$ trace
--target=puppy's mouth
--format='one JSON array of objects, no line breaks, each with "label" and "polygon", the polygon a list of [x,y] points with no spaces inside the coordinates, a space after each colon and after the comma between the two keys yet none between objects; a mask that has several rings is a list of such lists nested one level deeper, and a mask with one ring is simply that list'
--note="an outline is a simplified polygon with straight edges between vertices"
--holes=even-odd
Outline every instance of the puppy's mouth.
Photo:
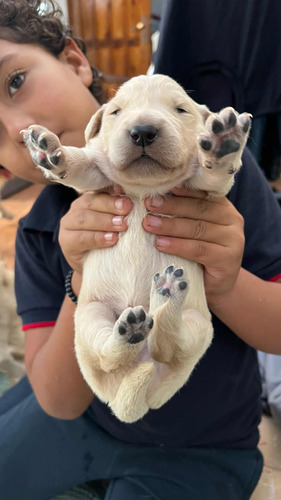
[{"label": "puppy's mouth", "polygon": [[165,171],[169,170],[168,167],[164,166],[159,160],[150,155],[144,150],[139,156],[135,158],[128,164],[126,169],[136,172],[138,172],[145,176],[153,176]]},{"label": "puppy's mouth", "polygon": [[155,161],[152,157],[147,154],[148,153],[143,152],[140,156],[140,157],[135,160],[146,160],[150,161],[148,160],[155,162]]},{"label": "puppy's mouth", "polygon": [[156,159],[151,155],[149,155],[144,149],[141,154],[133,160],[131,164],[135,163],[136,162],[142,162],[142,160],[145,161],[151,162],[152,164],[157,165],[160,167],[162,167],[162,166],[157,159]]},{"label": "puppy's mouth", "polygon": [[157,164],[158,165],[162,167],[162,166],[158,160],[152,154],[148,154],[147,149],[148,148],[143,148],[143,149],[140,155],[136,160],[142,159],[150,161]]}]

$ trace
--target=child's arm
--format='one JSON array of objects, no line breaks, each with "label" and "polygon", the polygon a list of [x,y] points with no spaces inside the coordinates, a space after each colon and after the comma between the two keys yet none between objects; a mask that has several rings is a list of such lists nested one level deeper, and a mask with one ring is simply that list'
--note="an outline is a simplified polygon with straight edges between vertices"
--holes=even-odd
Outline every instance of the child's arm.
[{"label": "child's arm", "polygon": [[26,331],[26,336],[25,353],[27,374],[36,396],[41,407],[49,414],[54,417],[64,419],[74,419],[81,415],[87,408],[93,399],[94,395],[89,387],[83,378],[78,366],[74,350],[74,329],[73,318],[75,306],[67,296],[63,304],[58,318],[54,327],[38,328]]},{"label": "child's arm", "polygon": [[206,293],[209,307],[229,328],[249,344],[257,349],[263,350],[277,354],[281,354],[281,337],[280,333],[281,317],[281,286],[279,282],[267,282],[241,268],[241,264],[244,250],[244,219],[226,197],[208,200],[205,193],[181,189],[173,190],[178,196],[162,199],[162,205],[154,207],[147,198],[146,205],[149,211],[154,213],[174,215],[175,218],[157,217],[157,225],[150,225],[155,222],[149,214],[144,221],[144,228],[148,231],[159,235],[155,244],[160,251],[197,261],[204,266],[204,276]]},{"label": "child's arm", "polygon": [[264,281],[241,267],[237,279],[233,287],[229,292],[222,295],[208,297],[208,303],[210,308],[220,319],[224,323],[241,338],[250,345],[257,349],[274,354],[281,354],[281,279],[274,282]]}]

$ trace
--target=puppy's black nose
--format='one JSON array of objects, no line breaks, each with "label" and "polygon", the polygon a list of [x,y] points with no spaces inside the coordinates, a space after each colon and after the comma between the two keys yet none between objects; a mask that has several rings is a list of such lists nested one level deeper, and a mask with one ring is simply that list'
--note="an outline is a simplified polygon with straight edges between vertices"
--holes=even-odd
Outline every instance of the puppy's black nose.
[{"label": "puppy's black nose", "polygon": [[129,131],[130,136],[133,143],[138,146],[144,147],[149,145],[154,142],[157,136],[157,129],[153,126],[149,125],[146,125],[142,126],[136,126],[132,127]]}]

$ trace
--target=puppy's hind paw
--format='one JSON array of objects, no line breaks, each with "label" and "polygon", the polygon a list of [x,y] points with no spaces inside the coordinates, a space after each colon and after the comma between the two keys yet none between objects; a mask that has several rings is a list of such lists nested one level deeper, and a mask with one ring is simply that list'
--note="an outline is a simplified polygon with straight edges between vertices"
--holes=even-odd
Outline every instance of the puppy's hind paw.
[{"label": "puppy's hind paw", "polygon": [[139,306],[140,307],[128,308],[121,314],[116,323],[114,329],[119,338],[128,343],[132,345],[137,344],[145,340],[153,326],[153,320],[151,315],[145,312],[143,308]]},{"label": "puppy's hind paw", "polygon": [[173,265],[171,265],[162,273],[157,273],[154,277],[154,284],[156,292],[163,297],[164,300],[170,299],[178,302],[183,303],[185,299],[186,295],[188,291],[188,283],[183,269],[179,268],[175,269]]}]

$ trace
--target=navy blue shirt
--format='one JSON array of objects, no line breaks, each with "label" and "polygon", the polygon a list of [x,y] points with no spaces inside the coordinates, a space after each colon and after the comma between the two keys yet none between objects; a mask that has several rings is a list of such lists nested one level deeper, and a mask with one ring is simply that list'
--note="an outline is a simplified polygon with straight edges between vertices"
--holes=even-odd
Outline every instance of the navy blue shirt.
[{"label": "navy blue shirt", "polygon": [[[158,410],[151,410],[138,422],[131,424],[122,423],[113,415],[108,407],[96,398],[92,401],[91,412],[93,420],[110,434],[125,442],[146,445],[177,447],[195,447],[254,448],[258,441],[258,426],[260,419],[260,394],[261,390],[256,351],[245,343],[213,315],[214,339],[211,346],[198,364],[186,385],[170,400]],[[69,267],[61,253],[58,241],[59,221],[77,195],[74,191],[59,185],[53,185],[45,188],[39,196],[29,214],[20,221],[16,244],[16,277],[15,281],[18,310],[25,328],[55,323],[64,295],[64,279]],[[281,277],[281,211],[261,171],[257,166],[250,153],[246,151],[243,156],[243,164],[229,195],[230,200],[244,217],[246,242],[242,267],[265,280]]]}]

